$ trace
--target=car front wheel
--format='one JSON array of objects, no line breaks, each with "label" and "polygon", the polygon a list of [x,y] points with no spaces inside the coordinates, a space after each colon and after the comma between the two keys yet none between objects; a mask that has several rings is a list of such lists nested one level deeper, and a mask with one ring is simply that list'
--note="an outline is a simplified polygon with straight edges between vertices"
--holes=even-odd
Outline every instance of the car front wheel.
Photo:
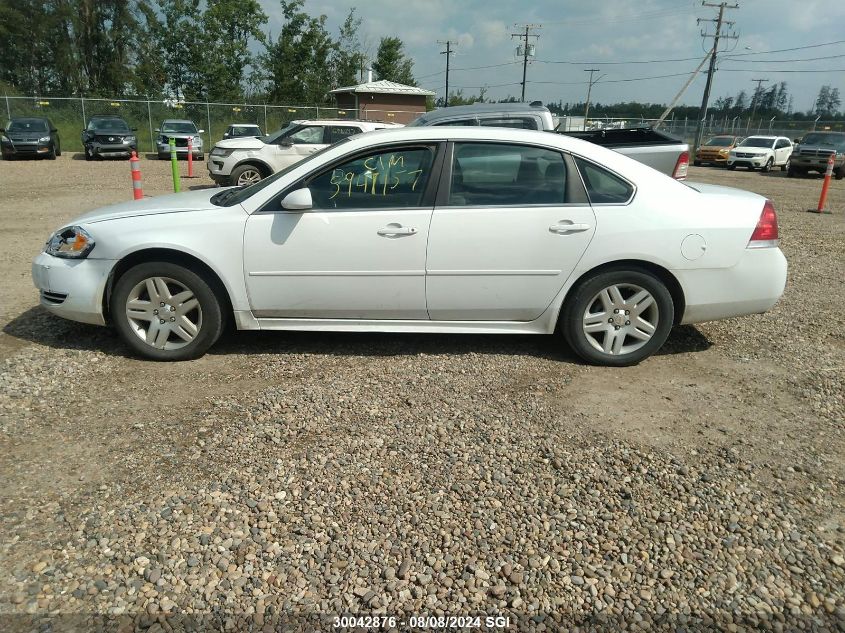
[{"label": "car front wheel", "polygon": [[760,171],[765,172],[770,172],[772,168],[773,164],[773,159],[771,158],[770,157]]},{"label": "car front wheel", "polygon": [[637,364],[658,350],[668,337],[673,324],[674,308],[672,297],[665,285],[655,276],[643,270],[612,270],[599,273],[581,282],[571,292],[562,311],[561,332],[575,353],[591,364],[613,366],[627,366]]},{"label": "car front wheel", "polygon": [[252,165],[242,165],[232,170],[230,178],[231,182],[237,186],[248,186],[259,182],[263,177],[259,169]]},{"label": "car front wheel", "polygon": [[200,357],[216,342],[222,330],[223,317],[220,302],[208,282],[193,270],[168,262],[150,262],[135,266],[122,275],[115,285],[110,302],[111,316],[120,335],[135,352],[149,359],[161,361],[182,361]]}]

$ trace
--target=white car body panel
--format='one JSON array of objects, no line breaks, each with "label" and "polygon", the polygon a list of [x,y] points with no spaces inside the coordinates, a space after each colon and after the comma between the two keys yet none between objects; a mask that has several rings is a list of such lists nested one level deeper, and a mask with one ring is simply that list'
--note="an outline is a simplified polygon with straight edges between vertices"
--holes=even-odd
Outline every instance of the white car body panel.
[{"label": "white car body panel", "polygon": [[[793,151],[792,141],[786,137],[757,135],[744,139],[743,144],[751,139],[763,139],[771,142],[771,147],[749,147],[741,144],[731,149],[728,155],[727,163],[728,167],[739,166],[748,166],[756,168],[763,168],[771,158],[773,166],[786,166]],[[774,146],[780,141],[784,141],[788,144],[784,147],[778,148]]]},{"label": "white car body panel", "polygon": [[[145,249],[169,249],[202,261],[224,283],[239,329],[270,329],[423,332],[553,333],[566,295],[579,278],[599,266],[634,259],[661,267],[678,281],[686,304],[679,321],[690,323],[769,310],[783,293],[787,262],[778,248],[747,248],[766,199],[755,194],[727,188],[679,182],[621,154],[578,139],[541,132],[487,128],[416,128],[375,132],[353,137],[281,175],[238,205],[220,208],[209,201],[218,190],[206,190],[123,203],[92,212],[72,221],[90,233],[97,245],[86,260],[64,260],[42,253],[33,261],[33,279],[39,290],[68,294],[64,303],[56,305],[42,298],[42,305],[59,316],[91,323],[104,323],[102,307],[110,273],[119,260]],[[329,211],[261,211],[262,206],[304,176],[346,154],[391,143],[451,140],[519,142],[556,149],[592,160],[635,184],[636,192],[627,204],[465,207]],[[391,224],[414,227],[417,232],[392,239],[377,235],[376,230]],[[581,231],[557,235],[548,229],[562,220],[590,226]]]}]

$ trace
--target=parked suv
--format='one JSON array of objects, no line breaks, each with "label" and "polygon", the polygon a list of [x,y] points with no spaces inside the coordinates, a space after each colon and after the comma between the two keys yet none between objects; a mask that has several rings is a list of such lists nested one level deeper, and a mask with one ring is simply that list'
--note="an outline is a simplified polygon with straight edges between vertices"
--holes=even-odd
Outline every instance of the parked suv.
[{"label": "parked suv", "polygon": [[48,118],[38,117],[15,117],[10,120],[5,129],[0,129],[0,150],[3,158],[7,160],[18,157],[46,157],[52,160],[61,155],[61,145],[57,130]]},{"label": "parked suv", "polygon": [[732,170],[739,166],[746,166],[749,170],[760,169],[765,172],[770,171],[773,167],[778,166],[783,170],[787,168],[793,149],[792,143],[787,137],[767,136],[749,136],[729,152],[727,163],[727,169]]},{"label": "parked suv", "polygon": [[230,138],[218,142],[210,152],[207,164],[210,177],[219,185],[233,185],[243,186],[255,183],[268,176],[303,159],[309,155],[333,143],[353,135],[388,127],[402,127],[397,124],[354,120],[296,120],[272,135],[256,138]]},{"label": "parked suv", "polygon": [[131,128],[122,118],[112,115],[95,115],[90,118],[86,127],[82,132],[81,138],[84,149],[86,160],[92,160],[97,157],[115,156],[122,157],[129,157],[132,151],[137,151],[137,139],[134,133],[137,128]]},{"label": "parked suv", "polygon": [[249,137],[257,137],[264,136],[259,126],[255,124],[230,124],[223,135],[223,139]]},{"label": "parked suv", "polygon": [[829,156],[834,155],[834,175],[837,180],[845,179],[845,132],[808,132],[795,147],[791,157],[787,174],[788,176],[805,175],[810,171],[825,173]]},{"label": "parked suv", "polygon": [[710,138],[697,149],[694,161],[694,165],[698,166],[704,163],[709,163],[718,166],[725,166],[727,163],[729,152],[741,141],[741,137],[729,135],[719,135]]},{"label": "parked suv", "polygon": [[171,138],[175,139],[175,143],[177,156],[187,157],[189,140],[192,145],[192,155],[200,161],[204,158],[202,137],[203,129],[199,129],[191,120],[168,119],[163,121],[160,127],[154,130],[158,135],[156,141],[157,154],[159,159],[170,159],[170,147],[169,142]]}]

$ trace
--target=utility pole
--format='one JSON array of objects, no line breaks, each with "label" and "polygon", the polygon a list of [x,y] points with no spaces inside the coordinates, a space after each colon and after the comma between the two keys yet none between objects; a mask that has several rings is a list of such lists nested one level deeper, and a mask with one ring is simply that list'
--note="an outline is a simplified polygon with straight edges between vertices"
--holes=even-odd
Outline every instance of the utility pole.
[{"label": "utility pole", "polygon": [[600,80],[604,75],[600,76],[593,82],[593,74],[599,71],[599,69],[592,68],[590,69],[584,69],[585,72],[589,72],[590,76],[588,86],[588,90],[586,99],[586,103],[584,119],[584,129],[586,129],[589,112],[590,104],[591,91],[592,85]]},{"label": "utility pole", "polygon": [[529,55],[534,57],[534,45],[529,46],[529,38],[539,38],[539,35],[529,33],[534,29],[539,29],[543,25],[535,24],[517,24],[516,27],[524,30],[524,32],[515,33],[511,33],[512,38],[518,38],[523,40],[522,48],[523,66],[523,72],[521,97],[521,101],[525,102],[525,93],[527,74],[527,68]]},{"label": "utility pole", "polygon": [[446,65],[445,88],[444,107],[448,107],[449,93],[449,82],[450,60],[451,55],[455,52],[451,49],[452,45],[457,43],[450,40],[442,41],[438,39],[438,43],[445,44],[446,50],[439,53],[446,55]]},{"label": "utility pole", "polygon": [[770,80],[766,79],[751,79],[752,82],[756,82],[757,86],[754,93],[752,97],[752,108],[751,119],[753,120],[757,107],[759,99],[761,92],[761,87],[762,83],[766,83]]},{"label": "utility pole", "polygon": [[703,1],[701,6],[719,8],[718,18],[706,20],[698,19],[697,22],[716,22],[715,34],[709,34],[702,30],[701,34],[703,38],[712,37],[714,41],[710,54],[710,61],[705,88],[697,124],[693,146],[693,150],[697,151],[701,143],[704,123],[706,119],[710,93],[716,65],[718,47],[720,39],[739,39],[735,34],[721,35],[722,26],[726,24],[733,26],[734,22],[724,20],[724,9],[739,9],[739,4],[730,5],[725,1],[715,4]]}]

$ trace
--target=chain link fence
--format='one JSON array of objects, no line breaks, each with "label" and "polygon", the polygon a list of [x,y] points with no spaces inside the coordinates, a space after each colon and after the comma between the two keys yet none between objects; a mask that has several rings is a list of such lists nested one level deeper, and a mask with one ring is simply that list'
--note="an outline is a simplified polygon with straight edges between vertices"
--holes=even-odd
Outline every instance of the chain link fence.
[{"label": "chain link fence", "polygon": [[[229,125],[239,123],[257,124],[268,134],[283,127],[293,120],[327,118],[351,119],[357,116],[356,110],[317,106],[236,103],[180,102],[128,99],[64,97],[28,97],[4,95],[0,108],[5,107],[5,115],[9,120],[13,117],[34,116],[49,118],[58,129],[63,150],[82,151],[81,133],[91,116],[106,114],[121,116],[137,132],[139,152],[155,152],[155,131],[164,119],[189,119],[201,129],[205,147],[210,148],[219,141]],[[362,117],[371,120],[391,121],[399,114],[406,114],[400,110],[385,111],[369,109]]]}]

